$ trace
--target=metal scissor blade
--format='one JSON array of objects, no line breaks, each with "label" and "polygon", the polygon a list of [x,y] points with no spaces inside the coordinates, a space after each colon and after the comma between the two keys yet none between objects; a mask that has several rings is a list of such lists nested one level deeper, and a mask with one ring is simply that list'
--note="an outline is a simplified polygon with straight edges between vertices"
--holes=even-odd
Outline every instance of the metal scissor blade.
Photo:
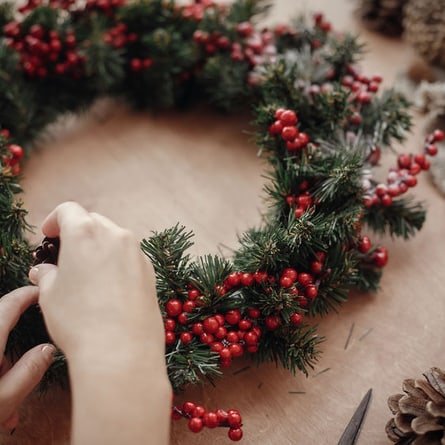
[{"label": "metal scissor blade", "polygon": [[361,426],[365,416],[371,397],[372,391],[371,387],[363,398],[339,440],[338,445],[353,445],[355,444],[359,434]]}]

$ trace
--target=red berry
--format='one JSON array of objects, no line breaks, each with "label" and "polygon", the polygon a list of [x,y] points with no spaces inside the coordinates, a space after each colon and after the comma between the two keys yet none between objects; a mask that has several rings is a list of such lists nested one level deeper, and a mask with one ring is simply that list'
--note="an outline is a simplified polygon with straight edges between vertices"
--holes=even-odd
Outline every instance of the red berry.
[{"label": "red berry", "polygon": [[297,325],[301,324],[303,319],[303,315],[302,315],[298,313],[295,313],[291,315],[290,320],[292,324]]},{"label": "red berry", "polygon": [[258,342],[258,337],[256,333],[252,331],[248,331],[244,336],[244,340],[247,345],[256,345]]},{"label": "red berry", "polygon": [[238,324],[239,329],[243,330],[243,331],[251,329],[252,323],[250,320],[246,319],[242,319]]},{"label": "red berry", "polygon": [[203,421],[201,418],[193,417],[189,420],[188,425],[189,429],[193,432],[197,433],[200,432],[203,428]]},{"label": "red berry", "polygon": [[224,346],[222,342],[213,342],[211,345],[211,349],[212,351],[220,353]]},{"label": "red berry", "polygon": [[279,317],[275,315],[271,315],[266,318],[265,322],[267,329],[271,330],[275,330],[280,326],[281,322],[281,321]]},{"label": "red berry", "polygon": [[413,176],[409,175],[404,180],[404,184],[409,187],[413,187],[417,185],[417,178]]},{"label": "red berry", "polygon": [[415,155],[414,156],[414,161],[423,168],[424,164],[426,159],[424,154],[423,153],[419,153]]},{"label": "red berry", "polygon": [[238,428],[241,426],[241,422],[242,420],[240,415],[238,411],[233,409],[228,411],[228,415],[227,420],[228,423],[231,428]]},{"label": "red berry", "polygon": [[204,414],[203,419],[205,426],[211,429],[217,427],[219,424],[219,420],[217,415],[216,412],[209,411]]},{"label": "red berry", "polygon": [[172,331],[166,331],[165,334],[165,342],[167,345],[171,345],[175,343],[176,341],[176,336],[174,332]]},{"label": "red berry", "polygon": [[237,309],[233,309],[235,310],[229,310],[225,315],[225,319],[227,322],[228,323],[232,325],[237,325],[241,319],[241,312]]},{"label": "red berry", "polygon": [[198,323],[194,323],[192,326],[192,331],[195,335],[199,336],[204,333],[204,331],[203,324],[199,322]]},{"label": "red berry", "polygon": [[310,284],[305,289],[305,295],[307,298],[312,300],[313,299],[318,295],[318,289],[316,285]]},{"label": "red berry", "polygon": [[411,155],[407,154],[400,154],[398,158],[398,164],[400,168],[409,168],[412,162]]},{"label": "red berry", "polygon": [[295,219],[296,217],[297,219],[301,217],[305,212],[305,210],[303,208],[299,207],[297,207],[294,212]]},{"label": "red berry", "polygon": [[191,342],[193,338],[193,337],[191,332],[185,331],[187,332],[181,332],[180,337],[180,339],[183,344],[187,344]]},{"label": "red berry", "polygon": [[191,300],[187,300],[189,301],[184,302],[183,307],[183,311],[189,313],[191,313],[196,306],[195,302]]},{"label": "red berry", "polygon": [[391,197],[395,197],[399,196],[401,192],[400,188],[398,184],[391,184],[389,185],[388,186],[388,193]]},{"label": "red berry", "polygon": [[230,428],[228,431],[228,437],[233,441],[239,441],[241,440],[243,436],[243,432],[241,428]]},{"label": "red berry", "polygon": [[236,343],[239,341],[239,337],[237,333],[238,332],[233,331],[229,331],[226,336],[226,340],[231,343]]},{"label": "red berry", "polygon": [[166,311],[169,317],[175,317],[179,315],[182,311],[182,303],[180,300],[176,299],[172,299],[167,302],[166,307]]},{"label": "red berry", "polygon": [[220,424],[227,422],[228,414],[225,410],[219,409],[216,412],[217,417]]},{"label": "red berry", "polygon": [[194,409],[192,413],[192,417],[202,418],[206,412],[205,408],[201,405],[197,405]]},{"label": "red berry", "polygon": [[289,268],[285,268],[282,272],[282,276],[286,276],[290,278],[293,282],[297,281],[298,275],[298,273],[294,268],[288,267]]},{"label": "red berry", "polygon": [[224,326],[225,322],[225,319],[223,315],[218,313],[214,315],[214,317],[218,322],[219,326]]},{"label": "red berry", "polygon": [[290,277],[285,275],[280,278],[280,286],[284,288],[288,288],[292,286],[294,283],[294,282]]},{"label": "red berry", "polygon": [[305,272],[299,274],[299,276],[298,281],[301,285],[306,286],[312,283],[313,281],[313,276],[308,273],[303,273]]},{"label": "red berry", "polygon": [[229,345],[229,349],[231,353],[232,357],[239,357],[243,355],[243,348],[240,344],[236,343],[237,344],[231,344]]},{"label": "red berry", "polygon": [[428,155],[433,156],[435,156],[438,152],[438,147],[436,145],[432,144],[426,147],[426,151]]},{"label": "red berry", "polygon": [[247,311],[248,316],[253,319],[255,319],[259,318],[260,314],[260,310],[256,308],[249,308]]},{"label": "red berry", "polygon": [[274,114],[275,119],[280,120],[281,120],[281,117],[284,112],[287,111],[287,110],[283,108],[280,108],[276,110]]},{"label": "red berry", "polygon": [[130,62],[130,67],[131,71],[136,72],[140,71],[141,70],[143,66],[142,64],[142,60],[137,58],[133,58]]},{"label": "red berry", "polygon": [[224,347],[219,353],[222,360],[230,360],[232,356],[232,355],[228,347]]},{"label": "red berry", "polygon": [[24,151],[22,147],[16,144],[11,144],[7,147],[9,152],[15,159],[19,160],[22,159],[24,155]]},{"label": "red berry", "polygon": [[285,127],[286,126],[295,126],[298,121],[298,118],[296,114],[293,110],[284,110],[281,114],[279,118]]},{"label": "red berry", "polygon": [[186,312],[182,312],[182,313],[178,315],[177,319],[179,323],[184,325],[188,323],[188,317]]},{"label": "red berry", "polygon": [[247,287],[252,286],[254,282],[254,278],[252,274],[248,273],[243,273],[240,278],[241,283],[242,285]]},{"label": "red berry", "polygon": [[381,202],[383,206],[388,207],[393,204],[392,196],[391,198],[390,194],[386,194],[381,197]]},{"label": "red berry", "polygon": [[211,334],[217,333],[216,332],[220,326],[217,319],[214,317],[207,317],[203,322],[204,331]]},{"label": "red berry", "polygon": [[182,407],[182,411],[188,414],[191,414],[195,408],[196,406],[195,402],[187,401],[185,402],[184,402]]},{"label": "red berry", "polygon": [[205,344],[209,344],[208,345],[214,342],[214,337],[212,334],[204,332],[200,335],[200,339],[201,343]]},{"label": "red berry", "polygon": [[309,138],[308,134],[303,132],[300,132],[298,135],[298,142],[301,148],[303,148],[308,144],[310,139]]},{"label": "red berry", "polygon": [[359,251],[362,253],[366,253],[370,250],[371,246],[371,241],[369,237],[367,236],[363,236],[360,241],[359,244]]},{"label": "red berry", "polygon": [[219,339],[224,339],[226,337],[227,333],[227,329],[225,327],[221,326],[220,325],[217,331],[216,330],[215,336]]},{"label": "red berry", "polygon": [[379,247],[376,251],[374,255],[374,261],[375,265],[379,267],[383,267],[387,264],[388,260],[388,254],[387,249],[383,247]]},{"label": "red berry", "polygon": [[445,137],[445,135],[444,131],[437,129],[433,132],[433,137],[434,141],[438,142],[442,141]]},{"label": "red berry", "polygon": [[187,295],[190,300],[195,300],[201,295],[199,290],[195,289],[190,289]]},{"label": "red berry", "polygon": [[167,318],[164,323],[165,329],[165,330],[170,331],[174,331],[176,327],[176,323],[174,319],[170,318]]},{"label": "red berry", "polygon": [[252,34],[253,32],[253,26],[250,22],[246,21],[245,22],[239,23],[236,27],[237,32],[241,35],[245,37],[246,37]]},{"label": "red berry", "polygon": [[9,139],[11,134],[9,130],[4,128],[0,130],[0,134],[6,139]]},{"label": "red berry", "polygon": [[323,267],[323,263],[320,261],[313,261],[311,264],[311,272],[314,274],[318,274],[322,271]]},{"label": "red berry", "polygon": [[231,288],[236,287],[240,284],[240,274],[237,272],[236,272],[229,274],[225,281],[226,285]]},{"label": "red berry", "polygon": [[377,185],[375,190],[377,195],[378,196],[380,197],[386,194],[387,194],[387,188],[386,184],[381,183]]},{"label": "red berry", "polygon": [[287,141],[294,141],[298,135],[298,129],[294,126],[286,126],[282,128],[281,134],[282,138]]}]

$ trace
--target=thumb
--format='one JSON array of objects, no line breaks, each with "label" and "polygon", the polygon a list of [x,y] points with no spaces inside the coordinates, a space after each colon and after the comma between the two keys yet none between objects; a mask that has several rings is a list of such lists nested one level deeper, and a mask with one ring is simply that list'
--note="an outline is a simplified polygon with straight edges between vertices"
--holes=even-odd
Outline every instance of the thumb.
[{"label": "thumb", "polygon": [[57,275],[58,267],[52,264],[48,264],[40,264],[31,268],[29,272],[29,278],[32,283],[37,286],[41,288],[49,286],[53,283]]}]

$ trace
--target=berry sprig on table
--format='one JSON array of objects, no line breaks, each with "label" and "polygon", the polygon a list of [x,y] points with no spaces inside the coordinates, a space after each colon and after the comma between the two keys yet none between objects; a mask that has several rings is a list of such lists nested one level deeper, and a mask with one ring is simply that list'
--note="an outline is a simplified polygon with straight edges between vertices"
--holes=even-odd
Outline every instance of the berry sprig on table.
[{"label": "berry sprig on table", "polygon": [[[17,12],[0,4],[0,63],[2,67],[0,83],[0,189],[0,233],[0,294],[26,284],[28,268],[32,260],[27,235],[26,211],[17,195],[21,190],[18,180],[25,148],[30,153],[32,141],[61,114],[86,109],[96,98],[108,95],[145,110],[187,106],[201,100],[231,113],[253,103],[258,151],[269,162],[265,192],[269,209],[260,225],[241,234],[231,260],[209,255],[192,260],[187,253],[192,235],[178,225],[143,240],[140,246],[155,266],[159,304],[164,318],[167,370],[175,393],[187,386],[216,376],[243,355],[259,363],[271,360],[293,372],[298,370],[306,374],[318,359],[320,340],[311,315],[325,315],[346,300],[350,289],[377,290],[383,267],[388,263],[388,251],[365,235],[367,229],[407,238],[420,229],[426,216],[422,205],[406,198],[406,190],[414,187],[419,172],[426,170],[443,134],[437,131],[426,138],[424,153],[398,156],[396,167],[381,181],[373,171],[384,152],[403,140],[411,124],[406,98],[382,87],[381,76],[363,74],[356,63],[362,47],[354,36],[335,33],[323,14],[314,14],[311,26],[302,20],[263,29],[254,20],[268,9],[263,0],[236,0],[230,5],[203,0],[178,5],[158,0],[132,2],[124,0],[28,0]],[[191,431],[221,425],[229,428],[229,438],[239,440],[242,434],[239,413],[228,411],[229,421],[220,410],[208,412],[200,405],[191,403],[173,408],[173,417],[187,417]],[[38,307],[29,310],[10,337],[8,348],[16,357],[37,343],[49,340]],[[47,239],[35,256],[35,261],[56,257],[57,243]],[[64,379],[65,369],[62,355],[47,377],[48,381]]]}]

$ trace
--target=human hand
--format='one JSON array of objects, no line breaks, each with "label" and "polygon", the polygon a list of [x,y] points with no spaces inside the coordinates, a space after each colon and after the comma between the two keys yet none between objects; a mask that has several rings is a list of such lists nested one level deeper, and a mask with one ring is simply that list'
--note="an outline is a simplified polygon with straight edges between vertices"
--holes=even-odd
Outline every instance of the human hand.
[{"label": "human hand", "polygon": [[137,443],[168,444],[171,389],[165,365],[165,349],[163,324],[156,296],[155,277],[152,265],[142,254],[139,244],[131,233],[119,227],[103,216],[88,212],[76,203],[68,202],[57,207],[44,221],[42,231],[49,238],[60,237],[58,265],[42,264],[30,269],[30,280],[40,288],[39,302],[49,333],[67,357],[73,399],[72,445]]},{"label": "human hand", "polygon": [[42,231],[48,238],[61,237],[58,265],[41,264],[30,270],[30,280],[40,287],[40,302],[49,333],[69,359],[73,356],[114,351],[114,355],[118,348],[136,348],[142,346],[146,355],[148,344],[152,354],[164,358],[164,332],[155,290],[153,269],[151,263],[143,257],[136,239],[130,232],[119,227],[104,216],[88,212],[76,203],[68,202],[57,207],[43,222]]},{"label": "human hand", "polygon": [[37,303],[38,297],[38,287],[29,286],[17,289],[10,293],[3,296],[0,300],[0,350],[1,354],[0,369],[0,427],[6,430],[13,430],[17,426],[19,419],[18,408],[26,397],[39,382],[53,361],[55,349],[53,345],[47,344],[41,344],[28,351],[12,366],[4,354],[8,335],[17,322],[21,314],[31,305]]}]

